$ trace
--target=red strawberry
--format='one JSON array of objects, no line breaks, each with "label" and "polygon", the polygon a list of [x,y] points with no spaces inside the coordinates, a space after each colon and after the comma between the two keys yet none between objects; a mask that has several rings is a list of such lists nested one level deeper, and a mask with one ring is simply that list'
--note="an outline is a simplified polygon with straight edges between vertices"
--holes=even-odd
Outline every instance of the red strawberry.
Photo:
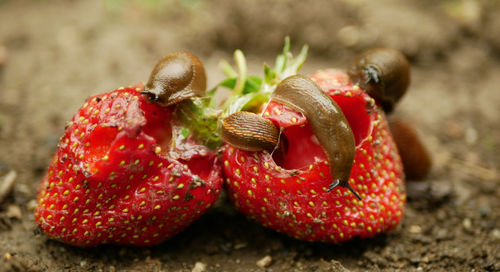
[{"label": "red strawberry", "polygon": [[142,245],[153,245],[165,240],[184,229],[212,205],[219,195],[222,184],[221,171],[215,152],[200,143],[194,137],[183,135],[181,131],[185,129],[177,117],[176,106],[163,107],[156,103],[150,102],[142,86],[119,89],[90,98],[76,114],[68,125],[61,139],[56,153],[47,173],[43,178],[38,195],[38,206],[35,212],[36,220],[42,230],[50,237],[72,245],[93,246],[105,243]]},{"label": "red strawberry", "polygon": [[364,91],[351,83],[346,73],[335,70],[326,70],[315,73],[311,77],[340,107],[353,132],[355,140],[355,156],[349,182],[363,200],[359,200],[347,188],[337,187],[328,193],[332,180],[325,154],[314,135],[307,119],[303,114],[271,100],[263,110],[262,116],[272,121],[282,132],[286,141],[285,153],[275,152],[273,156],[267,152],[249,152],[227,145],[223,157],[227,186],[232,200],[240,211],[259,221],[265,226],[303,240],[336,242],[348,240],[355,236],[370,237],[377,233],[392,230],[402,218],[403,207],[406,200],[401,161],[395,145],[388,128],[384,113]]}]

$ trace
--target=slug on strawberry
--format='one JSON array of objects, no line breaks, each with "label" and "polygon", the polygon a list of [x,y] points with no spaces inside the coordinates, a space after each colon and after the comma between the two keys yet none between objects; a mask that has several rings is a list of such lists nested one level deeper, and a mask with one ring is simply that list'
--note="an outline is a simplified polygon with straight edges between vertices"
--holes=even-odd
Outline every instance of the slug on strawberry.
[{"label": "slug on strawberry", "polygon": [[351,65],[348,73],[354,84],[359,86],[379,103],[386,113],[392,112],[394,106],[406,92],[410,81],[410,66],[408,61],[402,53],[392,48],[375,48],[366,51],[356,57],[354,61]]},{"label": "slug on strawberry", "polygon": [[35,219],[41,230],[51,238],[73,245],[82,246],[94,246],[107,243],[146,246],[157,244],[171,237],[185,228],[207,210],[218,197],[222,184],[221,168],[215,150],[205,146],[210,139],[201,120],[217,120],[212,116],[205,115],[203,104],[200,100],[205,90],[205,72],[199,59],[187,52],[176,52],[163,58],[153,71],[146,87],[141,86],[122,88],[92,97],[80,108],[66,128],[49,168],[40,185],[38,193],[38,205],[35,211]]},{"label": "slug on strawberry", "polygon": [[[410,66],[408,61],[402,53],[394,49],[388,48],[375,48],[366,51],[356,57],[348,70],[348,73],[352,81],[359,86],[375,99],[378,104],[382,107],[387,114],[391,114],[395,106],[406,92],[410,81]],[[390,128],[403,161],[406,177],[410,180],[423,180],[428,174],[432,166],[432,160],[430,155],[412,125],[397,117],[393,117],[389,121]]]},{"label": "slug on strawberry", "polygon": [[[349,184],[348,181],[354,158],[355,145],[354,144],[354,137],[348,123],[338,105],[310,79],[304,76],[296,75],[284,79],[276,88],[271,97],[271,99],[300,112],[306,116],[320,144],[324,150],[330,164],[330,171],[333,181],[329,186],[329,190],[333,189],[337,186],[348,188],[358,199],[362,199]],[[265,146],[261,142],[255,141],[246,141],[234,137],[225,139],[225,141],[230,144],[249,151],[266,150],[266,148],[259,148],[259,146]],[[258,131],[267,131],[275,126],[265,118],[261,117],[262,121],[256,119],[248,120],[246,125],[242,124],[239,126],[257,128],[256,123],[262,123],[266,124],[266,128],[262,128]],[[271,144],[279,142],[279,134],[274,140],[270,137],[264,137],[263,133],[258,134],[256,133],[252,135],[254,139],[272,139],[267,146],[270,146],[273,150],[277,145],[271,146]],[[227,125],[229,122],[225,121],[222,126],[223,131],[228,131]],[[241,134],[247,136],[246,131],[241,130]],[[235,113],[228,117],[229,119],[239,113]],[[243,148],[242,143],[246,144]],[[256,146],[249,145],[254,143]],[[245,136],[245,140],[249,138]]]},{"label": "slug on strawberry", "polygon": [[147,95],[153,101],[163,106],[169,106],[177,103],[183,100],[191,98],[196,96],[200,97],[205,94],[206,84],[206,77],[204,67],[200,60],[189,52],[181,51],[169,54],[161,59],[154,68],[146,85],[142,93]]},{"label": "slug on strawberry", "polygon": [[[288,77],[302,65],[289,58],[286,45],[283,56],[278,57],[275,69],[266,68],[266,75],[258,90],[242,90],[242,98],[234,102],[240,106],[232,108],[243,110],[257,108],[256,104],[262,105],[258,113],[263,119],[270,120],[280,132],[278,139],[271,142],[283,142],[285,153],[279,156],[267,147],[260,151],[249,151],[239,148],[240,141],[235,137],[229,141],[223,154],[226,183],[231,199],[240,211],[268,227],[303,240],[336,242],[348,240],[355,236],[368,237],[393,229],[401,219],[406,196],[404,191],[403,168],[383,112],[369,95],[351,81],[347,73],[337,70],[324,70],[316,72],[308,78],[301,76]],[[315,101],[327,101],[309,93],[319,89],[339,108],[338,112],[331,110],[324,111]],[[350,159],[336,160],[328,154],[333,149],[346,158],[353,154],[352,167],[346,163]],[[335,187],[335,178],[348,173],[348,186]],[[353,150],[349,147],[347,135],[351,135]],[[294,101],[301,101],[302,105],[295,105]],[[298,59],[304,60],[302,52]]]},{"label": "slug on strawberry", "polygon": [[270,120],[262,118],[262,117],[254,113],[242,111],[234,113],[222,121],[222,138],[225,142],[232,143],[232,145],[244,150],[251,151],[255,151],[266,150],[270,152],[279,147],[279,131]]}]

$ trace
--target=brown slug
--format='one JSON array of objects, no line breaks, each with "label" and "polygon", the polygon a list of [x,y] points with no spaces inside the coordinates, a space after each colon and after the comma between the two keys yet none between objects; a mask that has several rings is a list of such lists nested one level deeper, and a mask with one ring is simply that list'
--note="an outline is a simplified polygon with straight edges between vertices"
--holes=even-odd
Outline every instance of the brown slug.
[{"label": "brown slug", "polygon": [[271,121],[260,116],[254,113],[242,111],[243,112],[237,112],[232,114],[223,120],[222,125],[222,140],[240,149],[248,151],[255,151],[266,150],[270,152],[274,150],[279,145],[279,137],[280,131]]},{"label": "brown slug", "polygon": [[389,123],[389,127],[401,157],[406,177],[409,180],[423,180],[428,174],[432,166],[432,160],[428,151],[418,136],[417,132],[411,124],[398,117],[393,116],[388,119]]},{"label": "brown slug", "polygon": [[[374,48],[363,53],[355,59],[348,72],[354,84],[358,85],[381,105],[382,109],[388,114],[392,113],[395,105],[406,92],[410,81],[410,66],[408,61],[402,53],[394,49],[386,48]],[[431,156],[426,149],[415,130],[410,124],[396,117],[389,118],[389,126],[401,156],[406,176],[409,180],[420,180],[425,178],[428,174],[432,166]]]},{"label": "brown slug", "polygon": [[353,164],[355,152],[355,142],[353,133],[346,118],[337,103],[308,77],[300,75],[295,75],[284,79],[277,87],[272,95],[272,99],[302,113],[307,117],[313,131],[325,153],[329,162],[330,167],[330,171],[333,181],[329,188],[331,190],[338,186],[348,188],[358,199],[362,199],[353,189],[348,182]]},{"label": "brown slug", "polygon": [[[329,162],[331,175],[334,180],[330,186],[328,191],[340,186],[347,188],[361,201],[361,198],[348,183],[355,155],[355,142],[353,133],[342,111],[333,99],[324,92],[312,80],[305,76],[295,75],[284,79],[276,88],[272,95],[272,99],[304,114],[307,118],[313,131],[325,153]],[[279,141],[279,132],[272,122],[258,115],[246,113],[239,112],[232,115],[223,122],[223,139],[230,144],[245,150],[259,151],[264,149],[269,150],[276,148]],[[232,120],[238,118],[239,123]]]},{"label": "brown slug", "polygon": [[375,48],[364,52],[357,57],[349,68],[348,73],[354,84],[358,85],[380,104],[384,111],[388,113],[392,112],[394,106],[406,92],[410,81],[410,66],[408,61],[402,53],[394,49],[388,48]]},{"label": "brown slug", "polygon": [[143,92],[142,93],[148,96],[150,100],[163,106],[169,106],[177,103],[183,100],[191,98],[195,96],[203,96],[206,88],[206,76],[204,67],[200,60],[191,53],[183,51],[171,53],[163,57],[156,65],[151,74]]}]

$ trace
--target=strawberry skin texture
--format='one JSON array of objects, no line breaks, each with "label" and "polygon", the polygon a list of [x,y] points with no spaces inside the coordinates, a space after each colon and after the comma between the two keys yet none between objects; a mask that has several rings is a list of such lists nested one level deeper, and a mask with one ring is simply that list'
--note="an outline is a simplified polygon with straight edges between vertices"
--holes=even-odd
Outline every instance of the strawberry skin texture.
[{"label": "strawberry skin texture", "polygon": [[35,213],[36,221],[41,229],[51,238],[73,245],[82,246],[93,246],[106,243],[147,246],[159,243],[171,237],[185,228],[211,206],[219,195],[222,185],[221,168],[215,153],[205,147],[190,140],[176,142],[189,152],[169,153],[172,125],[173,107],[166,108],[147,102],[145,97],[140,93],[142,86],[118,89],[112,92],[91,97],[76,114],[68,125],[60,141],[52,162],[41,183],[38,193],[38,203]]},{"label": "strawberry skin texture", "polygon": [[403,209],[406,198],[403,171],[399,155],[389,130],[384,113],[366,93],[350,83],[348,76],[344,72],[336,70],[323,70],[309,76],[337,102],[342,109],[353,130],[356,141],[355,159],[350,178],[350,185],[363,197],[361,202],[346,188],[338,187],[327,193],[327,188],[332,181],[326,157],[305,118],[302,114],[275,102],[271,101],[263,111],[263,116],[271,120],[283,130],[288,142],[288,152],[281,157],[275,152],[274,157],[266,152],[249,152],[227,145],[223,154],[223,167],[229,194],[237,209],[267,227],[300,239],[310,241],[341,242],[357,236],[362,237],[372,237],[378,233],[390,231],[396,227],[403,215]]}]

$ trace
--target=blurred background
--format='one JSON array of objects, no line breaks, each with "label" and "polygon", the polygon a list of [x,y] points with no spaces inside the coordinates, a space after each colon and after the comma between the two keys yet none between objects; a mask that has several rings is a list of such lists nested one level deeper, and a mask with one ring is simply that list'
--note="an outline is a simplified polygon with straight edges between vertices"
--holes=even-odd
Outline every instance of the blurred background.
[{"label": "blurred background", "polygon": [[[405,270],[500,271],[500,189],[499,185],[500,145],[500,2],[495,0],[380,0],[302,0],[240,0],[109,0],[97,1],[75,0],[0,0],[0,179],[10,171],[17,172],[16,182],[7,196],[0,202],[0,271],[54,271],[58,270],[85,271],[135,270],[140,271],[191,271],[197,261],[204,263],[207,271],[244,271],[259,270],[256,261],[268,255],[273,258],[268,271],[380,271]],[[46,168],[66,123],[87,97],[146,80],[157,60],[171,51],[188,50],[201,58],[207,70],[209,88],[224,78],[218,64],[221,59],[231,60],[235,48],[245,51],[251,74],[262,75],[263,61],[272,64],[282,47],[285,36],[291,36],[292,52],[298,52],[303,44],[309,44],[309,56],[302,70],[305,74],[324,68],[346,68],[354,56],[366,49],[377,46],[393,47],[403,52],[412,64],[412,81],[409,91],[394,113],[415,126],[433,156],[434,167],[429,178],[421,183],[408,182],[408,206],[403,224],[393,233],[373,239],[356,241],[341,245],[330,245],[303,243],[267,230],[238,214],[223,201],[200,221],[171,241],[150,249],[106,247],[90,250],[71,248],[33,234],[35,226],[32,216],[37,185]]]}]

